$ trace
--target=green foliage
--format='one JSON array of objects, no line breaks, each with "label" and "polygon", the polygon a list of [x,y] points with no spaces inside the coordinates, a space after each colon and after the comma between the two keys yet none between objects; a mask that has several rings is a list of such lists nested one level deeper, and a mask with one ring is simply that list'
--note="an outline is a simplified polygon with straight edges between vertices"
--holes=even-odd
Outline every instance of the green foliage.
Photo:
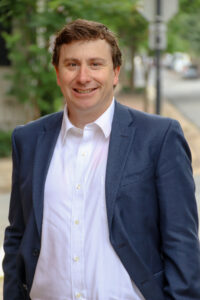
[{"label": "green foliage", "polygon": [[172,19],[168,26],[168,46],[167,51],[172,53],[175,52],[187,52],[189,49],[189,45],[187,39],[183,39],[182,33],[183,29],[183,20],[185,16],[185,14],[181,13],[176,16],[176,17]]},{"label": "green foliage", "polygon": [[0,6],[6,13],[1,15],[1,21],[5,22],[12,17],[13,19],[13,30],[12,34],[2,33],[10,53],[9,57],[12,62],[13,74],[9,76],[12,83],[9,93],[13,95],[21,102],[25,102],[29,101],[33,106],[36,113],[34,118],[55,111],[58,107],[58,99],[60,99],[60,104],[62,104],[62,96],[60,90],[57,88],[55,72],[53,67],[51,64],[51,55],[49,51],[49,40],[55,28],[52,26],[52,22],[56,24],[60,23],[51,18],[52,14],[47,8],[40,12],[36,5],[36,1],[20,0],[16,1],[2,0]]},{"label": "green foliage", "polygon": [[199,55],[200,51],[200,23],[199,19],[200,13],[200,0],[179,0],[179,11],[177,15],[172,19],[168,26],[168,51],[171,52],[178,51],[182,51],[189,52],[194,54]]},{"label": "green foliage", "polygon": [[181,13],[185,13],[189,14],[192,13],[192,14],[196,12],[197,11],[199,11],[200,7],[200,0],[179,0],[180,11]]},{"label": "green foliage", "polygon": [[[14,95],[21,102],[29,102],[33,105],[36,117],[52,112],[60,108],[62,104],[62,95],[56,83],[56,78],[54,69],[51,64],[51,54],[49,50],[49,42],[54,34],[66,23],[77,18],[83,18],[102,22],[118,34],[121,45],[129,49],[127,52],[132,54],[131,61],[134,54],[142,49],[148,49],[147,41],[148,39],[148,23],[137,11],[138,0],[75,0],[71,1],[61,0],[0,0],[0,21],[5,29],[12,23],[13,30],[12,34],[2,33],[10,53],[10,59],[12,63],[13,73],[10,79],[12,82],[12,86],[9,92]],[[168,25],[168,47],[167,51],[192,51],[200,54],[200,24],[199,20],[200,10],[200,0],[179,0],[179,12]],[[134,81],[130,75],[130,82]],[[132,68],[132,77],[134,72]]]},{"label": "green foliage", "polygon": [[189,42],[190,50],[197,54],[199,54],[200,52],[200,18],[199,20],[200,13],[198,12],[196,12],[191,15],[193,16],[189,15],[185,16],[184,21],[183,19],[184,28],[187,28],[187,30],[184,30],[181,32],[183,39],[187,40]]},{"label": "green foliage", "polygon": [[0,20],[4,25],[12,22],[13,31],[12,34],[2,33],[9,51],[13,69],[13,73],[10,78],[12,81],[12,86],[9,93],[15,95],[20,102],[25,102],[29,101],[33,106],[36,113],[35,118],[41,115],[47,114],[59,109],[62,103],[62,96],[60,90],[57,86],[55,72],[51,64],[51,54],[49,50],[49,42],[54,34],[68,21],[78,18],[83,18],[101,22],[105,24],[117,33],[120,39],[121,43],[135,52],[144,44],[147,37],[147,23],[136,10],[137,0],[97,0],[93,1],[85,0],[75,0],[71,1],[61,0],[1,0],[0,5]]},{"label": "green foliage", "polygon": [[136,5],[131,8],[128,14],[126,14],[118,20],[117,27],[120,36],[123,40],[125,45],[126,45],[137,50],[143,45],[147,39],[148,35],[147,36],[148,30],[148,23],[139,13],[136,9]]},{"label": "green foliage", "polygon": [[7,157],[11,155],[11,132],[0,131],[0,157]]}]

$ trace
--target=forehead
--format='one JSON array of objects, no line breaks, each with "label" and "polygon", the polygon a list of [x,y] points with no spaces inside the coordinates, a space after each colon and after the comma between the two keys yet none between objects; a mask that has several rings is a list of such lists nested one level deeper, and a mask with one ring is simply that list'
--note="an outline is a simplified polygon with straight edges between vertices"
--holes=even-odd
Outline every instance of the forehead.
[{"label": "forehead", "polygon": [[84,57],[86,58],[95,57],[99,57],[103,58],[112,59],[111,50],[111,48],[109,44],[106,40],[102,39],[98,39],[96,40],[95,40],[74,41],[68,44],[63,44],[60,49],[60,58],[75,57],[80,58]]}]

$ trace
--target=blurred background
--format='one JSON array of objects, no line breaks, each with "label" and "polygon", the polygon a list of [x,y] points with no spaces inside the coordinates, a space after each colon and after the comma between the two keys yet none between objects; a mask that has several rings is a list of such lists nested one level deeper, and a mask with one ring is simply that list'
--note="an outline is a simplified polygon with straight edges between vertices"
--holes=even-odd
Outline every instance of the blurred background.
[{"label": "blurred background", "polygon": [[[3,240],[4,230],[7,223],[11,178],[11,144],[10,139],[12,130],[19,124],[23,124],[42,116],[62,109],[64,100],[56,83],[56,77],[51,61],[52,44],[56,32],[66,23],[77,18],[82,18],[102,22],[110,28],[117,34],[123,54],[123,64],[120,76],[120,83],[116,91],[116,96],[118,100],[137,109],[152,113],[158,113],[157,106],[159,100],[159,114],[179,119],[192,151],[194,176],[196,184],[196,193],[199,205],[200,200],[200,83],[200,0],[177,0],[173,11],[171,11],[173,2],[165,0],[151,0],[147,1],[127,0],[75,0],[71,1],[61,0],[0,0],[0,7],[0,256],[2,261],[3,251]],[[2,281],[3,273],[0,267],[0,300],[2,296]],[[157,9],[160,4],[164,9]]]}]

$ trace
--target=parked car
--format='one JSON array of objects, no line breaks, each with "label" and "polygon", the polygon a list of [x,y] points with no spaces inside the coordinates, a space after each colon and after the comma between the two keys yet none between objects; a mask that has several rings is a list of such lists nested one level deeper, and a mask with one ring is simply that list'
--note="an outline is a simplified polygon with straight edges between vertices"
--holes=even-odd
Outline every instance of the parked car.
[{"label": "parked car", "polygon": [[182,73],[185,68],[191,64],[191,59],[189,55],[190,54],[179,52],[175,52],[177,53],[174,53],[171,67],[173,70],[179,73]]},{"label": "parked car", "polygon": [[185,79],[194,79],[198,78],[200,74],[199,73],[198,66],[193,64],[192,64],[188,66],[187,66],[183,72],[182,74],[182,78]]}]

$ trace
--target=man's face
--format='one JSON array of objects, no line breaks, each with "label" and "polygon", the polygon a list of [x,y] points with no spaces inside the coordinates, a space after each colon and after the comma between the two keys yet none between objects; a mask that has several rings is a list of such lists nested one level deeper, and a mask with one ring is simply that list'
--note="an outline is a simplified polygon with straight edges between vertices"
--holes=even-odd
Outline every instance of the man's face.
[{"label": "man's face", "polygon": [[97,39],[99,40],[85,41],[76,41],[69,44],[61,45],[59,63],[58,68],[56,68],[57,78],[57,82],[67,102],[69,117],[73,117],[75,115],[88,114],[96,119],[107,109],[111,102],[113,97],[113,86],[117,84],[120,68],[113,69],[113,65],[110,45],[105,40]]}]

